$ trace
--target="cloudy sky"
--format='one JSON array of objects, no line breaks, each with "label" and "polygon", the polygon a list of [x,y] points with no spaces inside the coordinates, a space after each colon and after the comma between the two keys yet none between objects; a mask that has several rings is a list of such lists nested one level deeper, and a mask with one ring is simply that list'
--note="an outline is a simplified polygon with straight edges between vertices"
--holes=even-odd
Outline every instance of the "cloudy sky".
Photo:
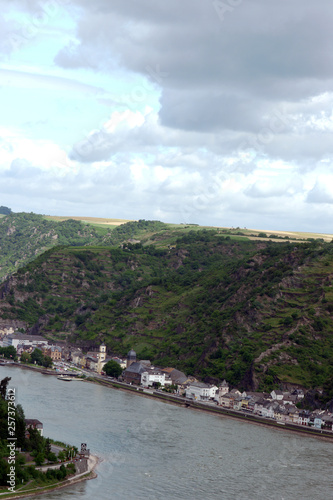
[{"label": "cloudy sky", "polygon": [[167,0],[0,0],[0,203],[14,210],[59,215],[77,215],[134,219],[156,219],[169,222],[268,229],[332,232],[333,200],[333,0]]}]

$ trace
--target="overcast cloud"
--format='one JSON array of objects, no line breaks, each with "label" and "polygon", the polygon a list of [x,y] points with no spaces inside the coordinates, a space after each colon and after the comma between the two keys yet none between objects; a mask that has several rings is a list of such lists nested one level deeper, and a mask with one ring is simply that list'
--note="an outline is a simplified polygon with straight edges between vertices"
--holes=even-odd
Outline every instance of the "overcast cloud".
[{"label": "overcast cloud", "polygon": [[308,2],[301,0],[142,0],[15,0],[11,2],[0,0],[0,80],[1,92],[0,153],[0,203],[13,209],[65,215],[158,219],[169,222],[196,222],[200,224],[305,231],[332,232],[330,221],[333,214],[333,112],[333,5],[331,0]]}]

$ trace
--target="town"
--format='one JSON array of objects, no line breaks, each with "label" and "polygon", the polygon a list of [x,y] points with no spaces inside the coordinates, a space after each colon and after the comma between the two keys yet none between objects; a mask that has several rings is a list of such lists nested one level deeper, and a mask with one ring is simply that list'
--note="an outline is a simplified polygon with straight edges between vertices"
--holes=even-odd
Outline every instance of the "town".
[{"label": "town", "polygon": [[[333,432],[333,415],[330,411],[318,410],[312,411],[300,408],[305,391],[299,388],[288,391],[275,389],[268,393],[245,391],[241,391],[236,388],[231,388],[225,379],[220,385],[209,384],[199,381],[195,377],[186,375],[177,369],[172,367],[163,368],[152,365],[149,360],[138,360],[134,349],[129,351],[125,360],[115,356],[107,356],[106,347],[103,342],[97,351],[91,351],[84,354],[81,349],[64,345],[50,345],[48,339],[35,335],[28,335],[18,332],[14,332],[11,326],[0,331],[1,339],[0,344],[3,348],[14,347],[19,363],[38,350],[46,357],[51,359],[57,373],[68,369],[67,366],[75,370],[74,375],[83,374],[105,378],[110,378],[126,385],[144,389],[154,389],[160,392],[168,392],[186,401],[198,402],[247,415],[257,416],[283,425],[292,424],[317,430],[323,430]],[[111,361],[117,363],[121,369],[119,371],[120,375],[116,377],[108,377],[103,368]]]}]

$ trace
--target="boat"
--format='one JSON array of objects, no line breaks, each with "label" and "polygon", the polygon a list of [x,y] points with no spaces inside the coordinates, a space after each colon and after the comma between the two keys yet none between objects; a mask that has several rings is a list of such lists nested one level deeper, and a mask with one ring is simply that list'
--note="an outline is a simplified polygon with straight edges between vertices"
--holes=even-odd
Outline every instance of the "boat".
[{"label": "boat", "polygon": [[75,377],[76,376],[63,375],[59,375],[57,378],[57,379],[65,381],[74,381],[72,380],[78,381],[83,380],[83,379]]},{"label": "boat", "polygon": [[72,381],[73,379],[74,378],[69,376],[63,375],[61,375],[57,377],[57,379],[65,381]]}]

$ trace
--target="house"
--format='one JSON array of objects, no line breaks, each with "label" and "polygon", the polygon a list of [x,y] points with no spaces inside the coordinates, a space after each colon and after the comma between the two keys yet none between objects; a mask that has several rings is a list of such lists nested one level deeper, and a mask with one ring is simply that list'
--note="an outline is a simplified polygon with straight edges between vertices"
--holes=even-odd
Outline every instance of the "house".
[{"label": "house", "polygon": [[305,426],[309,425],[310,415],[310,414],[308,411],[304,410],[299,412],[298,420],[298,424],[304,426]]},{"label": "house", "polygon": [[43,423],[36,419],[25,419],[26,437],[29,437],[29,430],[30,428],[37,429],[42,437],[43,435]]},{"label": "house", "polygon": [[194,382],[190,383],[186,390],[186,397],[190,399],[205,401],[209,400],[214,398],[217,390],[218,390],[217,386],[213,385],[209,385],[201,382]]},{"label": "house", "polygon": [[279,401],[283,400],[283,392],[279,390],[273,390],[270,394],[270,395],[273,400],[277,400]]},{"label": "house", "polygon": [[323,428],[326,430],[333,431],[333,415],[330,413],[326,412],[321,416],[323,423]]},{"label": "house", "polygon": [[299,420],[299,411],[296,406],[292,405],[288,405],[288,410],[289,418],[290,422],[298,424]]},{"label": "house", "polygon": [[51,345],[53,346],[47,347],[43,347],[42,351],[44,356],[48,356],[51,357],[52,361],[60,361],[62,358],[62,352],[61,347]]},{"label": "house", "polygon": [[324,426],[324,421],[323,421],[321,416],[319,415],[318,415],[314,417],[313,422],[313,427],[317,429],[322,429]]},{"label": "house", "polygon": [[98,363],[98,358],[96,354],[91,354],[86,356],[86,368],[87,368],[93,371],[97,371]]},{"label": "house", "polygon": [[193,377],[188,377],[182,372],[172,367],[168,367],[166,368],[162,368],[161,371],[166,374],[166,382],[170,385],[172,385],[177,386],[179,395],[184,395],[187,388],[190,383],[195,381],[197,380]]},{"label": "house", "polygon": [[148,370],[144,371],[141,375],[141,384],[145,387],[160,385],[160,386],[164,387],[165,383],[166,374],[157,369],[151,368]]},{"label": "house", "polygon": [[182,385],[186,384],[189,380],[187,376],[182,372],[174,368],[170,367],[166,368],[162,368],[161,371],[162,372],[166,374],[166,376],[169,376],[172,382],[172,384],[177,385]]},{"label": "house", "polygon": [[288,393],[284,393],[283,398],[283,403],[285,404],[289,404],[294,405],[298,402],[298,398],[297,395],[295,395]]},{"label": "house", "polygon": [[233,408],[233,406],[234,396],[229,393],[222,395],[219,396],[218,404],[226,408]]},{"label": "house", "polygon": [[265,401],[263,404],[262,408],[261,415],[266,418],[274,418],[275,412],[275,410],[277,410],[279,406],[279,405],[269,401]]},{"label": "house", "polygon": [[292,395],[296,395],[298,399],[303,399],[304,397],[304,391],[300,389],[295,389],[292,393]]},{"label": "house", "polygon": [[86,358],[84,354],[83,354],[81,350],[76,350],[71,352],[71,359],[74,364],[83,368],[86,367]]},{"label": "house", "polygon": [[254,413],[260,415],[261,417],[262,413],[263,405],[265,401],[262,397],[255,402],[254,409]]},{"label": "house", "polygon": [[274,418],[279,422],[285,422],[289,421],[289,415],[287,409],[283,406],[285,405],[279,405],[275,407],[274,412]]},{"label": "house", "polygon": [[240,394],[239,396],[236,396],[233,400],[233,409],[236,410],[241,410],[241,409],[243,398]]}]

